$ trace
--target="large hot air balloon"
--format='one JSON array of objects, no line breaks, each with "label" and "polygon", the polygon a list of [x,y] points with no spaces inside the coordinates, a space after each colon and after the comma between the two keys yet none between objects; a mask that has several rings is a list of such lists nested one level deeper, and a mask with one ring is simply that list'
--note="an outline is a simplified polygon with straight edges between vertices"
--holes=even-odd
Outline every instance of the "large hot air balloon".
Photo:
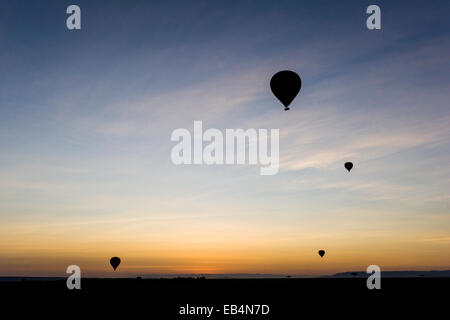
[{"label": "large hot air balloon", "polygon": [[285,111],[289,110],[289,106],[299,92],[302,84],[300,76],[296,73],[288,70],[284,70],[277,73],[271,78],[270,85],[271,89],[273,93],[280,101],[285,107]]},{"label": "large hot air balloon", "polygon": [[322,259],[325,254],[325,251],[323,250],[319,250],[318,253],[319,254]]},{"label": "large hot air balloon", "polygon": [[110,259],[110,263],[114,270],[115,271],[119,265],[121,261],[119,257],[113,257]]},{"label": "large hot air balloon", "polygon": [[344,165],[345,168],[350,172],[350,171],[353,167],[353,163],[351,162],[346,162]]}]

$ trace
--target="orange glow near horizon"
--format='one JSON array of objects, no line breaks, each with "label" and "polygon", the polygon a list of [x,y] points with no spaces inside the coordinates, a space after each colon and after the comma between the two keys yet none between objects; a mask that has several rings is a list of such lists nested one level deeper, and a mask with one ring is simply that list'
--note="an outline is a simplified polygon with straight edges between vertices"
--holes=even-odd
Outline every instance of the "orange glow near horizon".
[{"label": "orange glow near horizon", "polygon": [[[244,227],[227,229],[226,233],[218,234],[225,226],[218,226],[215,231],[210,227],[198,228],[195,234],[172,231],[146,237],[129,232],[114,236],[113,240],[107,238],[100,228],[96,234],[85,231],[78,235],[61,232],[58,227],[51,226],[32,232],[22,225],[22,235],[1,228],[1,276],[65,276],[65,270],[68,265],[75,264],[80,266],[85,276],[104,277],[131,276],[158,274],[225,274],[236,273],[302,275],[319,275],[366,269],[368,265],[377,264],[384,270],[421,270],[448,269],[450,258],[442,253],[450,251],[450,238],[428,235],[404,234],[400,236],[392,232],[378,236],[372,233],[354,232],[350,235],[341,233],[318,236],[311,231],[300,234],[285,232],[278,233],[266,228],[253,229],[253,235]],[[111,256],[119,256],[122,262],[117,271],[113,272],[108,262]],[[327,254],[321,259],[316,252],[320,249],[325,249]]]}]

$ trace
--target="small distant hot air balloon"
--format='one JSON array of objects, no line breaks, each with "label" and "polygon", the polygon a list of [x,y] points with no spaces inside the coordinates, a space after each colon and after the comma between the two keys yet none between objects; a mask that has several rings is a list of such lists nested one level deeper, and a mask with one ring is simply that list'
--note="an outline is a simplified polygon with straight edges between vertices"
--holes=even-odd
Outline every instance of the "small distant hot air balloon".
[{"label": "small distant hot air balloon", "polygon": [[351,162],[346,162],[344,165],[345,168],[350,172],[350,171],[353,167],[353,163]]},{"label": "small distant hot air balloon", "polygon": [[285,107],[285,111],[289,110],[289,106],[299,92],[302,84],[300,76],[296,73],[288,70],[284,70],[277,73],[271,78],[270,85],[271,89],[273,93],[280,101]]},{"label": "small distant hot air balloon", "polygon": [[322,259],[325,254],[325,251],[323,250],[319,250],[318,253],[319,254]]},{"label": "small distant hot air balloon", "polygon": [[113,257],[110,259],[110,263],[114,270],[115,271],[119,265],[121,261],[119,257]]}]

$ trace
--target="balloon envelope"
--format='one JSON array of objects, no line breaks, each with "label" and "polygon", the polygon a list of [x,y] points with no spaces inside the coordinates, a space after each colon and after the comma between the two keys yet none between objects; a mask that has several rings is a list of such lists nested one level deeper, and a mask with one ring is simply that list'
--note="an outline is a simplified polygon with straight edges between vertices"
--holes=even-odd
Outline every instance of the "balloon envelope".
[{"label": "balloon envelope", "polygon": [[112,257],[110,260],[110,263],[114,270],[114,272],[119,265],[121,261],[120,258],[116,257]]},{"label": "balloon envelope", "polygon": [[284,70],[277,73],[271,78],[270,85],[271,89],[273,93],[280,101],[285,107],[285,110],[289,110],[288,106],[292,102],[299,92],[302,84],[300,76],[296,73],[288,70]]},{"label": "balloon envelope", "polygon": [[350,171],[353,167],[353,163],[351,162],[346,162],[344,165],[346,169],[350,172]]},{"label": "balloon envelope", "polygon": [[323,250],[319,250],[318,253],[320,256],[321,257],[323,257],[325,255],[325,251]]}]

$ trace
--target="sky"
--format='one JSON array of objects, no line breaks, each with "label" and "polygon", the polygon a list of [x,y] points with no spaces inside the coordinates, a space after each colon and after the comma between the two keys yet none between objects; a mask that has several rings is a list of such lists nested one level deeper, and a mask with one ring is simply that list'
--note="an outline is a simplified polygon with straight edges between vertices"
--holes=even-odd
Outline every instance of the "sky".
[{"label": "sky", "polygon": [[[0,276],[64,276],[68,265],[79,265],[84,276],[129,276],[151,274],[204,273],[256,273],[317,275],[364,269],[376,263],[383,270],[450,270],[450,75],[450,4],[446,1],[131,1],[1,1],[0,20]],[[171,133],[179,127],[192,131],[194,120],[202,120],[204,128],[280,129],[280,169],[277,175],[260,176],[260,165],[174,165],[171,160]],[[270,77],[280,70],[293,70],[302,77],[302,89],[287,113],[269,89]],[[66,29],[66,8],[73,3],[81,7],[81,30]],[[381,30],[366,29],[366,8],[373,3],[381,7]],[[108,262],[111,256],[120,256],[123,262],[114,274]],[[355,166],[349,174],[342,165],[351,160]],[[317,255],[318,249],[327,250],[323,259]]]}]

